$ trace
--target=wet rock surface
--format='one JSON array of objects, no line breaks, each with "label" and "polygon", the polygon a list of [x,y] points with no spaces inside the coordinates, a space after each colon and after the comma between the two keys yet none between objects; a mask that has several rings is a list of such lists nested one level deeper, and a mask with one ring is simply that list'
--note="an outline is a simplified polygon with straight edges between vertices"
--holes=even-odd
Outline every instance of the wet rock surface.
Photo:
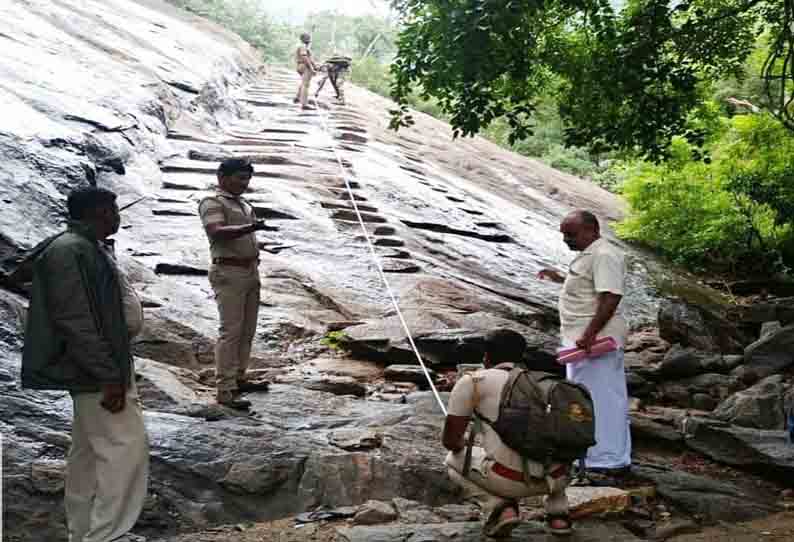
[{"label": "wet rock surface", "polygon": [[[398,524],[341,529],[338,540],[480,540],[477,510],[464,503],[446,476],[439,433],[444,420],[413,365],[407,382],[385,382],[382,367],[416,362],[402,325],[382,287],[351,201],[355,202],[422,356],[440,372],[457,363],[481,361],[484,332],[505,325],[527,337],[532,367],[560,371],[553,361],[558,341],[557,286],[534,278],[542,267],[564,268],[573,255],[562,245],[558,221],[574,207],[596,209],[606,221],[620,218],[624,206],[616,197],[587,182],[502,150],[480,138],[451,141],[447,125],[418,113],[416,126],[396,134],[386,130],[389,102],[355,87],[349,89],[351,107],[327,106],[303,115],[290,103],[298,80],[293,72],[273,69],[263,76],[255,53],[234,36],[158,0],[98,2],[8,2],[0,5],[1,70],[0,199],[8,203],[0,217],[0,272],[11,271],[24,251],[63,227],[65,195],[76,187],[94,183],[118,192],[120,206],[142,199],[125,211],[117,242],[119,260],[144,301],[146,327],[133,346],[153,457],[150,495],[137,529],[150,534],[269,519],[378,501],[394,509]],[[215,405],[212,364],[218,317],[208,279],[208,245],[196,213],[198,202],[213,191],[217,161],[228,156],[247,156],[257,165],[249,199],[269,227],[259,235],[262,300],[251,372],[273,382],[269,392],[248,394],[254,408],[249,416]],[[23,285],[5,282],[0,294],[0,427],[3,437],[4,536],[10,541],[64,540],[63,465],[70,444],[71,402],[67,394],[20,391],[19,366],[26,303]],[[703,312],[668,309],[662,333],[638,332],[626,347],[632,392],[652,400],[705,408],[743,385],[789,366],[788,327],[773,331],[738,359],[718,354],[746,346],[740,333]],[[682,426],[682,415],[648,409],[633,414],[636,434],[694,448],[728,463],[791,469],[791,459],[775,439],[783,432],[757,434],[709,419]],[[664,272],[654,258],[624,245],[628,255],[630,293],[623,302],[633,326],[655,323],[660,296],[649,275]],[[671,489],[663,494],[702,507],[695,497],[714,488],[729,510],[742,510],[734,489],[655,470],[647,476]],[[619,524],[582,523],[573,540],[635,540]],[[746,319],[773,316],[787,326],[791,319],[783,303]],[[682,359],[666,358],[671,342],[713,353],[687,351]],[[523,526],[516,536],[541,536],[538,523]],[[764,496],[752,495],[744,505],[760,513]],[[741,362],[748,375],[725,376]],[[716,504],[703,514],[717,516]]]}]

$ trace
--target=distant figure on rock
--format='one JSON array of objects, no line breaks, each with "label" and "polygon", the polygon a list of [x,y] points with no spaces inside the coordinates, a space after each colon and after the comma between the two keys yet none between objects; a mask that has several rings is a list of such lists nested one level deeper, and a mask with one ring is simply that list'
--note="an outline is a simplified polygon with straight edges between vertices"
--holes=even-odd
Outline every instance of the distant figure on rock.
[{"label": "distant figure on rock", "polygon": [[215,195],[204,198],[199,205],[199,213],[209,240],[212,263],[209,274],[210,283],[214,291],[219,314],[219,335],[215,350],[217,400],[219,404],[242,410],[248,409],[252,403],[241,398],[240,393],[267,390],[267,382],[249,382],[246,375],[249,364],[253,339],[256,331],[260,298],[259,251],[255,232],[266,229],[264,221],[257,220],[253,207],[241,196],[247,189],[253,174],[253,167],[247,159],[231,158],[222,162],[217,170],[218,188]]},{"label": "distant figure on rock", "polygon": [[339,103],[343,105],[345,104],[344,84],[348,73],[350,69],[352,58],[344,56],[334,56],[330,58],[321,66],[320,71],[324,72],[323,76],[320,80],[314,98],[318,97],[327,80],[329,79],[336,93],[336,98]]},{"label": "distant figure on rock", "polygon": [[302,110],[315,109],[307,103],[312,78],[319,69],[313,60],[310,48],[311,38],[307,32],[300,35],[301,45],[297,48],[295,56],[297,73],[301,75],[301,83],[294,101],[301,104]]},{"label": "distant figure on rock", "polygon": [[567,277],[552,269],[543,269],[538,277],[564,284],[559,303],[562,347],[577,347],[589,351],[596,340],[611,337],[618,346],[616,350],[566,365],[569,380],[583,384],[590,390],[595,406],[597,444],[588,451],[586,459],[587,476],[593,481],[618,486],[631,467],[631,440],[627,388],[624,366],[623,347],[627,333],[627,323],[619,306],[625,290],[626,267],[624,253],[601,236],[598,219],[588,211],[579,210],[570,214],[562,221],[560,229],[565,243],[570,249],[580,253],[570,264]]},{"label": "distant figure on rock", "polygon": [[65,503],[70,542],[102,542],[133,540],[127,533],[137,521],[147,495],[149,448],[136,386],[130,341],[143,327],[143,315],[140,301],[116,263],[110,236],[119,230],[120,217],[115,194],[107,190],[91,187],[73,191],[68,199],[69,225],[66,231],[53,237],[33,263],[33,286],[26,328],[22,367],[22,383],[24,388],[70,391],[73,403],[72,440],[66,467]]},{"label": "distant figure on rock", "polygon": [[[546,495],[546,526],[549,533],[563,535],[571,533],[566,490],[571,461],[548,456],[542,462],[525,457],[505,443],[504,431],[498,422],[516,422],[516,416],[502,420],[502,405],[503,391],[516,380],[521,368],[515,365],[522,362],[526,346],[525,339],[518,333],[503,328],[489,333],[485,341],[484,369],[463,375],[455,385],[449,398],[448,411],[442,438],[443,446],[450,451],[445,461],[450,478],[463,489],[465,497],[477,500],[486,518],[484,534],[493,537],[507,537],[520,522],[518,503],[524,497]],[[484,422],[476,432],[482,431],[482,447],[474,445],[471,433],[467,444],[465,434],[471,418],[475,418],[474,432],[478,421]],[[517,437],[532,420],[529,415],[518,420],[514,433]]]}]

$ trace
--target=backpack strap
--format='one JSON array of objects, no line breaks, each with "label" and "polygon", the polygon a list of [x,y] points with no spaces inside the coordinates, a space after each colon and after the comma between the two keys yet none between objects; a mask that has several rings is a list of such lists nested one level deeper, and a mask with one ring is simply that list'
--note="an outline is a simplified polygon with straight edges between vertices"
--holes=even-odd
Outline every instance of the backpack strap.
[{"label": "backpack strap", "polygon": [[471,375],[469,375],[472,381],[473,388],[472,397],[473,408],[472,409],[472,420],[466,445],[464,461],[462,472],[463,477],[467,478],[471,468],[472,455],[474,443],[478,427],[478,419],[481,415],[477,411],[480,397],[476,378]]}]

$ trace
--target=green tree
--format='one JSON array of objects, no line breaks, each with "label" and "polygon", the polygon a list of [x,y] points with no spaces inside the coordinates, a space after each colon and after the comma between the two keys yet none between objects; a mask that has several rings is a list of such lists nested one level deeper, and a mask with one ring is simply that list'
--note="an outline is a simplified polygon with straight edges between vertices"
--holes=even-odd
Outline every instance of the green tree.
[{"label": "green tree", "polygon": [[[772,46],[763,70],[767,81],[785,81],[774,88],[784,90],[773,113],[783,118],[790,110],[791,85],[794,55],[791,36],[793,0],[630,0],[617,12],[607,0],[397,0],[402,23],[394,69],[393,97],[402,105],[418,84],[425,96],[435,98],[459,135],[473,135],[503,116],[510,127],[510,141],[525,139],[532,131],[532,114],[541,98],[551,87],[558,88],[558,101],[566,145],[589,146],[593,151],[620,150],[640,153],[654,159],[665,158],[674,136],[681,136],[694,145],[703,145],[705,135],[687,123],[691,113],[701,104],[703,84],[732,76],[739,78],[759,32],[769,32]],[[409,121],[403,108],[394,115],[392,125],[395,129]]]}]

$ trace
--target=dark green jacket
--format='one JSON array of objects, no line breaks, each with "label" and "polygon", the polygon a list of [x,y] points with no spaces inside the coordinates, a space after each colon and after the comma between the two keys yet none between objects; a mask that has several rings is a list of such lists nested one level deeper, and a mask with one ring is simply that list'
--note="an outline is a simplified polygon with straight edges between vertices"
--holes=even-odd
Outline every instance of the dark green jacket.
[{"label": "dark green jacket", "polygon": [[121,289],[114,265],[105,250],[101,248],[91,227],[83,223],[73,221],[66,232],[55,237],[36,259],[33,265],[33,283],[25,336],[22,365],[22,385],[26,388],[89,392],[100,391],[102,384],[119,383],[129,386],[132,364],[127,327],[124,319]]}]

